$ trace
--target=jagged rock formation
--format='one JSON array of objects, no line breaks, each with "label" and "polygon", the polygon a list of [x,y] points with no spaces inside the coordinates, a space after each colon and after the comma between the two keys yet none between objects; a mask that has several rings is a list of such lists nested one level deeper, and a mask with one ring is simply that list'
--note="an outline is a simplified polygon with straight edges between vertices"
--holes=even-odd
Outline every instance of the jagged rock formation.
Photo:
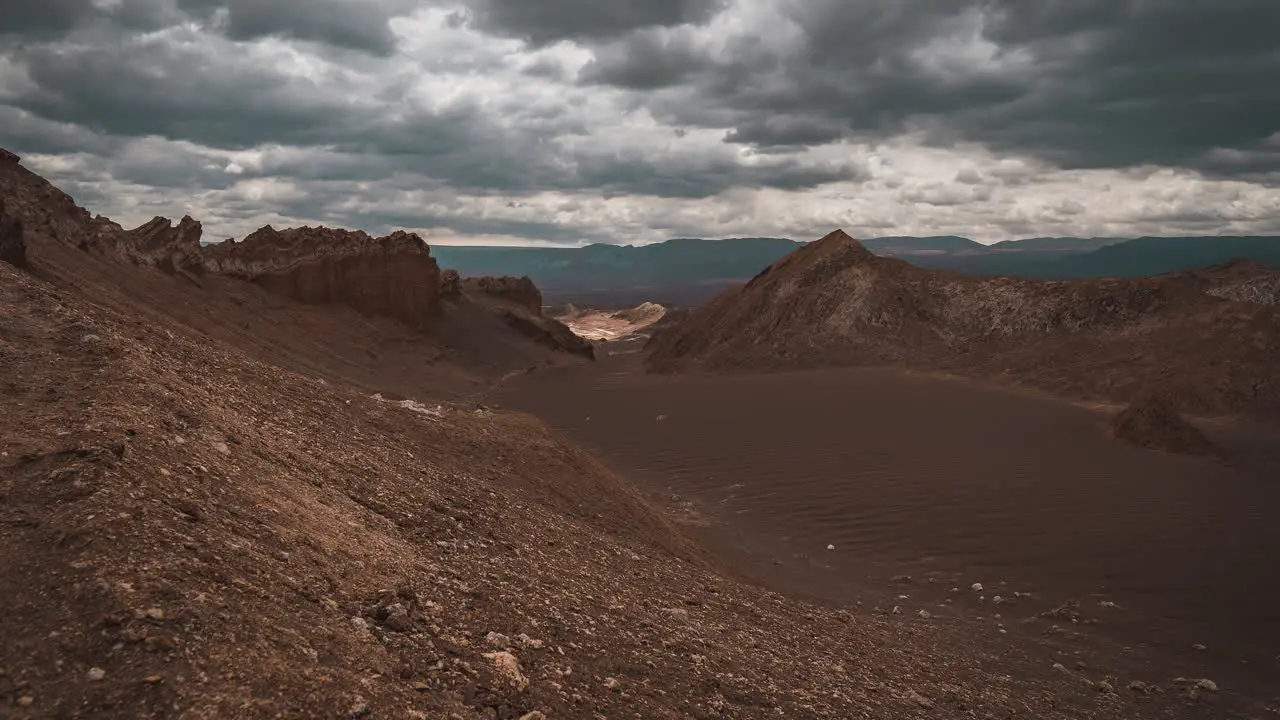
[{"label": "jagged rock formation", "polygon": [[1125,408],[1110,419],[1107,427],[1109,435],[1114,439],[1142,448],[1187,455],[1215,456],[1221,454],[1205,434],[1181,416],[1170,399],[1149,393],[1142,393]]},{"label": "jagged rock formation", "polygon": [[268,290],[306,303],[340,303],[366,313],[396,318],[413,327],[424,327],[439,309],[440,273],[426,243],[416,234],[398,231],[384,237],[373,238],[364,232],[307,227],[279,230],[267,226],[249,235],[241,242],[230,240],[203,249],[203,264],[210,271],[254,282]]},{"label": "jagged rock formation", "polygon": [[19,268],[27,267],[24,230],[21,218],[6,212],[4,199],[0,197],[0,260]]},{"label": "jagged rock formation", "polygon": [[839,230],[784,257],[746,284],[723,293],[676,328],[653,338],[648,365],[652,371],[667,372],[690,368],[719,370],[847,365],[899,365],[1011,380],[1067,395],[1103,399],[1126,399],[1156,376],[1167,378],[1186,389],[1184,410],[1202,412],[1280,412],[1280,314],[1274,307],[1223,300],[1192,284],[1177,276],[1134,280],[1035,281],[1003,277],[982,278],[920,268],[897,259],[877,257]]},{"label": "jagged rock formation", "polygon": [[113,223],[99,222],[94,232],[80,244],[84,248],[109,253],[141,266],[154,267],[165,272],[194,276],[202,274],[204,270],[200,241],[202,234],[202,225],[189,216],[184,216],[176,226],[167,218],[157,217],[132,230],[124,230]]}]

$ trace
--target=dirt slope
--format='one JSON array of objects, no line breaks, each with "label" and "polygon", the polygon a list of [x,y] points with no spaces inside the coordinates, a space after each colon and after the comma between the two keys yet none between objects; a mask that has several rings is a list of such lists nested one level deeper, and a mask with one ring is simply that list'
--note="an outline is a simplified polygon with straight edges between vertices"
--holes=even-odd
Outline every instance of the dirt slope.
[{"label": "dirt slope", "polygon": [[1151,279],[1041,282],[1002,277],[981,278],[919,268],[897,259],[876,257],[847,235],[839,230],[782,258],[745,285],[726,291],[675,329],[653,339],[648,367],[658,373],[690,369],[794,368],[839,365],[899,365],[1011,381],[1075,397],[1124,401],[1151,384],[1173,389],[1185,410],[1216,413],[1280,411],[1280,313],[1274,305],[1223,299],[1260,293],[1270,277],[1218,280],[1213,277],[1170,276]]}]

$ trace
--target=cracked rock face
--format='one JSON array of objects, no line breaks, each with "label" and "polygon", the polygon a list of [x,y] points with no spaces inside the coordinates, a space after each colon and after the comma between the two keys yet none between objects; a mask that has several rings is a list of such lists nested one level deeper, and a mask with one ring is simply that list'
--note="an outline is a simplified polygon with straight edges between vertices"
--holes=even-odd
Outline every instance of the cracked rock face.
[{"label": "cracked rock face", "polygon": [[426,243],[416,234],[399,231],[383,237],[373,237],[363,232],[316,227],[307,227],[279,230],[267,226],[251,234],[241,242],[229,241],[204,248],[203,266],[210,271],[251,281],[272,292],[311,304],[342,304],[368,314],[394,318],[414,327],[422,327],[438,312],[441,293],[440,270]]}]

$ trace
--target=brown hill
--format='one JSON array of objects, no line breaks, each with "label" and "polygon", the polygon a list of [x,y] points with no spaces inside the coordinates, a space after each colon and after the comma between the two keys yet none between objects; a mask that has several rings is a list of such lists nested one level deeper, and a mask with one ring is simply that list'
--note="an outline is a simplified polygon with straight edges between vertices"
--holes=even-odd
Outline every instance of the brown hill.
[{"label": "brown hill", "polygon": [[1011,381],[1074,397],[1124,401],[1156,380],[1178,386],[1182,410],[1215,413],[1280,412],[1280,313],[1275,307],[1215,297],[1210,291],[1230,285],[1210,277],[1169,276],[1134,280],[1036,281],[1002,277],[976,277],[915,267],[901,260],[874,256],[844,232],[837,231],[786,256],[744,285],[727,291],[651,343],[648,364],[651,371],[763,369],[853,365],[893,365]]},{"label": "brown hill", "polygon": [[1114,439],[1144,448],[1180,454],[1213,456],[1221,454],[1205,434],[1182,417],[1176,409],[1176,404],[1168,398],[1148,393],[1144,393],[1109,420],[1107,428],[1109,435]]}]

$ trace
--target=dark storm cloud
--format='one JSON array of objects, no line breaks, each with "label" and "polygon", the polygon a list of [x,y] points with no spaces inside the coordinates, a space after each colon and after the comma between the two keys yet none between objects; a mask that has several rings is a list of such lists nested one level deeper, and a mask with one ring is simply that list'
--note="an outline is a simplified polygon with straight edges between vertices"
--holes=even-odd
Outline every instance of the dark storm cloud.
[{"label": "dark storm cloud", "polygon": [[389,56],[395,49],[395,38],[388,23],[397,10],[406,10],[410,7],[405,2],[389,3],[366,0],[308,0],[304,3],[293,0],[177,0],[181,8],[199,17],[210,19],[219,11],[225,12],[225,27],[221,27],[231,39],[246,40],[267,36],[290,37]]},{"label": "dark storm cloud", "polygon": [[668,30],[655,28],[634,32],[623,41],[603,45],[596,50],[595,57],[581,70],[580,79],[589,83],[617,86],[640,90],[648,90],[683,83],[697,72],[709,66],[704,55],[691,45],[687,34],[674,33]]},{"label": "dark storm cloud", "polygon": [[482,30],[524,39],[535,45],[543,45],[562,40],[591,40],[617,37],[638,29],[706,22],[726,4],[724,0],[560,0],[470,0],[468,4],[473,26]]},{"label": "dark storm cloud", "polygon": [[56,37],[66,34],[94,12],[91,0],[6,0],[0,3],[0,36],[7,35],[25,38],[35,38]]},{"label": "dark storm cloud", "polygon": [[388,25],[392,17],[416,7],[412,0],[309,0],[305,4],[292,0],[122,0],[116,5],[97,6],[90,0],[3,0],[0,4],[0,34],[29,41],[62,37],[76,29],[98,23],[107,23],[130,29],[151,30],[171,26],[185,20],[195,19],[223,32],[232,39],[247,40],[269,36],[288,37],[389,56],[395,49],[395,38]]},{"label": "dark storm cloud", "polygon": [[[976,0],[966,3],[938,0],[789,0],[787,14],[801,37],[785,54],[743,36],[715,55],[655,57],[649,40],[635,34],[603,48],[584,80],[632,88],[668,88],[654,102],[659,113],[677,123],[721,127],[731,117],[730,141],[766,146],[823,143],[840,136],[889,136],[923,128],[932,142],[979,141],[996,150],[1034,155],[1068,168],[1122,167],[1146,163],[1187,167],[1228,175],[1249,163],[1210,161],[1215,147],[1254,152],[1280,125],[1280,53],[1275,29],[1280,27],[1280,4],[1272,0],[1050,0]],[[956,42],[967,35],[995,45],[989,62],[970,58]],[[1273,155],[1261,167],[1251,172],[1280,169]]]},{"label": "dark storm cloud", "polygon": [[[372,180],[403,172],[479,194],[603,188],[606,192],[648,194],[669,197],[709,197],[736,185],[804,188],[857,175],[852,169],[811,166],[789,158],[769,158],[753,163],[739,163],[730,152],[707,154],[592,153],[559,149],[555,139],[587,133],[588,127],[571,107],[550,104],[533,108],[505,98],[477,98],[430,112],[404,100],[407,90],[388,78],[378,91],[369,87],[368,77],[331,68],[317,70],[322,76],[290,74],[257,57],[203,41],[196,30],[174,28],[162,36],[140,37],[99,29],[91,42],[38,44],[9,53],[26,70],[33,87],[6,100],[10,105],[52,126],[86,128],[106,136],[138,138],[156,136],[226,150],[245,150],[271,144],[315,148],[353,159],[328,168]],[[295,171],[306,177],[308,161],[296,161]]]}]

